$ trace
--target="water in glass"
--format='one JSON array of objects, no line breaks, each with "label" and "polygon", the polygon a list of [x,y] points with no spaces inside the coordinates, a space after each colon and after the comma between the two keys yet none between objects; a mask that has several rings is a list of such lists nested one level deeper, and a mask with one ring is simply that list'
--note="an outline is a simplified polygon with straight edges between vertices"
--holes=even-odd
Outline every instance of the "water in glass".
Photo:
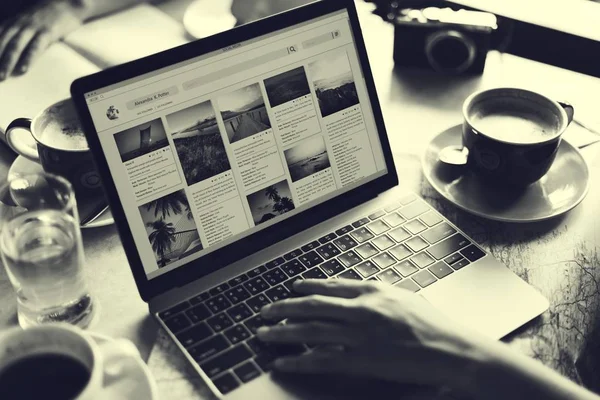
[{"label": "water in glass", "polygon": [[4,222],[0,239],[0,252],[10,280],[16,292],[17,298],[19,324],[24,327],[50,322],[66,322],[82,327],[87,326],[93,317],[93,302],[88,290],[84,273],[84,257],[80,229],[76,212],[65,212],[64,208],[55,209],[39,207],[42,209],[32,209],[17,215]]}]

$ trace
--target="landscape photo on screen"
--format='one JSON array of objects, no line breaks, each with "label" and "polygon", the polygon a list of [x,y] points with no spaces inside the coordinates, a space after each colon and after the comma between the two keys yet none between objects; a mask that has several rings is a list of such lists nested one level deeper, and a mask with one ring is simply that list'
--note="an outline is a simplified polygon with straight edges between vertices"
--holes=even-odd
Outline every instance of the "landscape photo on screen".
[{"label": "landscape photo on screen", "polygon": [[284,151],[285,157],[290,173],[292,181],[295,182],[315,173],[330,167],[330,162],[324,140],[321,135],[316,135],[302,141],[293,147]]},{"label": "landscape photo on screen", "polygon": [[126,130],[116,133],[114,137],[121,158],[124,163],[141,156],[143,156],[156,150],[169,146],[164,127],[160,118],[144,123]]},{"label": "landscape photo on screen", "polygon": [[311,93],[303,65],[292,70],[290,70],[264,80],[265,87],[271,107],[275,107]]},{"label": "landscape photo on screen", "polygon": [[271,128],[271,124],[267,113],[263,96],[259,84],[255,83],[221,96],[217,100],[219,110],[221,114],[229,141],[232,144],[240,140]]},{"label": "landscape photo on screen", "polygon": [[189,186],[219,174],[230,169],[230,165],[224,145],[217,123],[215,113],[210,101],[205,101],[166,116],[170,134],[172,138],[187,182]]},{"label": "landscape photo on screen", "polygon": [[359,103],[358,97],[352,71],[346,51],[328,55],[309,64],[309,69],[317,97],[322,116],[326,117],[330,115]]},{"label": "landscape photo on screen", "polygon": [[140,206],[139,211],[143,221],[149,241],[156,258],[157,263],[160,269],[171,263],[203,249],[195,222],[191,212],[189,202],[183,189],[152,201]]},{"label": "landscape photo on screen", "polygon": [[255,225],[258,225],[262,223],[285,213],[291,211],[295,208],[290,189],[286,179],[275,184],[266,187],[247,196],[249,205]]}]

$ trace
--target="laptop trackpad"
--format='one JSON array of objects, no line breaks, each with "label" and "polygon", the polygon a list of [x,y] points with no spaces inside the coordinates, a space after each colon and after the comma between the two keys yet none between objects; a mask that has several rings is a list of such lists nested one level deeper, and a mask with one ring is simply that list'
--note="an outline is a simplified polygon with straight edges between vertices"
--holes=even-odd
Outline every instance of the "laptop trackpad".
[{"label": "laptop trackpad", "polygon": [[263,398],[282,400],[360,400],[372,399],[383,400],[429,400],[436,398],[434,394],[439,393],[439,388],[424,386],[400,384],[381,380],[361,377],[324,374],[289,374],[273,372],[251,381],[238,390],[232,392],[226,396],[226,400],[243,400]]},{"label": "laptop trackpad", "polygon": [[487,257],[474,264],[457,271],[423,291],[422,295],[436,307],[456,321],[489,337],[499,339],[542,313],[548,308],[548,301],[536,290],[522,280],[502,264],[488,255]]}]

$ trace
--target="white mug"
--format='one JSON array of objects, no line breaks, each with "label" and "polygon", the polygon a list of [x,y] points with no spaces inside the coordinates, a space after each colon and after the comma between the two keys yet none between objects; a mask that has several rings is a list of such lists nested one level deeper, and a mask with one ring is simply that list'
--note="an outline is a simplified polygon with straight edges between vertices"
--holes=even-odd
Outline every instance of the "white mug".
[{"label": "white mug", "polygon": [[[102,341],[99,345],[87,332],[65,323],[55,323],[24,329],[17,327],[0,333],[0,376],[3,369],[14,362],[29,356],[46,353],[65,355],[76,359],[86,367],[90,375],[89,380],[75,400],[96,400],[105,399],[111,385],[115,385],[126,372],[132,368],[136,368],[137,362],[135,357],[139,357],[139,352],[133,343],[128,340],[122,339]],[[53,398],[53,394],[40,389],[45,398]],[[35,386],[35,381],[30,383]]]}]

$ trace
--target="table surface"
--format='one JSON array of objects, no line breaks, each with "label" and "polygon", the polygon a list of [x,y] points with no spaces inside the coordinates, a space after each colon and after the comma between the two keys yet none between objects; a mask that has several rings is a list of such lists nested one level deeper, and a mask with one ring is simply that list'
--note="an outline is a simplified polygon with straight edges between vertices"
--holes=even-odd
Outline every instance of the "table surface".
[{"label": "table surface", "polygon": [[[357,3],[369,56],[401,184],[418,193],[518,275],[545,295],[550,301],[549,311],[503,339],[512,345],[575,380],[574,361],[585,342],[600,333],[593,330],[600,310],[600,268],[600,221],[597,204],[600,200],[600,187],[592,182],[588,195],[580,205],[565,215],[541,223],[513,224],[495,222],[471,215],[457,208],[439,196],[427,182],[421,172],[420,157],[430,139],[447,128],[461,122],[461,104],[471,92],[482,88],[498,86],[519,86],[543,91],[558,99],[567,99],[579,110],[589,109],[595,101],[591,94],[600,92],[600,80],[513,56],[490,52],[483,75],[468,77],[444,77],[421,71],[395,72],[392,58],[393,28],[369,12],[371,5]],[[140,299],[115,226],[82,230],[87,262],[86,267],[91,289],[100,307],[99,321],[90,329],[112,336],[128,338],[137,345],[144,359],[148,360],[157,380],[175,380],[167,373],[160,374],[165,361],[176,367],[185,365],[182,356],[171,351],[158,327],[148,314],[146,304]],[[0,329],[16,324],[16,300],[4,269],[0,267]],[[592,179],[600,171],[599,144],[585,147],[582,152],[591,170]],[[188,0],[175,0],[158,6],[180,22]],[[14,157],[0,145],[0,182],[4,180]],[[182,373],[178,379],[185,380],[189,373]]]}]

